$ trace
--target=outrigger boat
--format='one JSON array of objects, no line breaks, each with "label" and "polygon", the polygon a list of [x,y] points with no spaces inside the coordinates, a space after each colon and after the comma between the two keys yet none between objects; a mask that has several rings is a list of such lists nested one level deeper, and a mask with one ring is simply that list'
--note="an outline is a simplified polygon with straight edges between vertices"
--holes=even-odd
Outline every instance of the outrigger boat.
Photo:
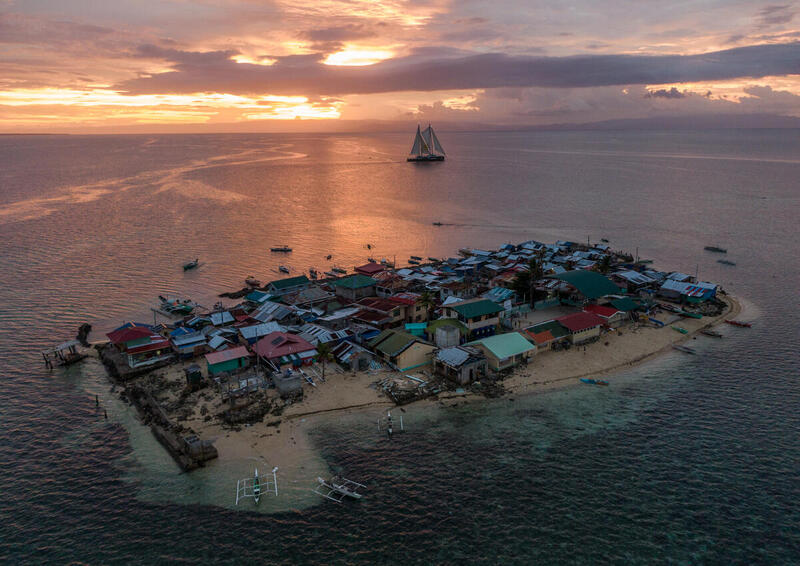
[{"label": "outrigger boat", "polygon": [[422,257],[418,256],[411,255],[410,258],[416,260],[422,260]]},{"label": "outrigger boat", "polygon": [[719,263],[725,265],[731,266],[735,266],[737,264],[734,262],[729,260],[721,259],[716,261]]},{"label": "outrigger boat", "polygon": [[580,381],[586,384],[594,385],[607,386],[609,385],[609,382],[605,380],[601,380],[590,378],[580,378]]},{"label": "outrigger boat", "polygon": [[235,504],[238,505],[240,499],[249,498],[253,498],[254,502],[258,504],[262,493],[267,493],[274,492],[274,496],[278,496],[277,479],[276,473],[279,467],[272,468],[272,479],[270,480],[268,476],[261,478],[256,467],[254,477],[242,479],[237,481],[237,491]]},{"label": "outrigger boat", "polygon": [[290,271],[288,267],[282,265],[278,268],[280,272],[288,274]]},{"label": "outrigger boat", "polygon": [[182,265],[184,271],[190,270],[196,268],[199,264],[199,260],[200,259],[196,258],[193,260],[183,264],[183,267]]},{"label": "outrigger boat", "polygon": [[189,299],[182,299],[163,296],[159,294],[160,305],[159,310],[165,313],[176,315],[187,315],[192,313],[198,305]]},{"label": "outrigger boat", "polygon": [[704,248],[705,250],[717,253],[727,253],[726,249],[715,246],[705,246]]},{"label": "outrigger boat", "polygon": [[319,495],[336,502],[341,503],[346,496],[355,499],[360,499],[364,496],[357,491],[360,489],[366,489],[365,485],[349,480],[340,476],[333,476],[329,482],[320,477],[317,478],[318,484],[313,491]]},{"label": "outrigger boat", "polygon": [[694,355],[697,353],[695,350],[689,347],[680,345],[673,345],[673,349],[680,351],[687,354]]},{"label": "outrigger boat", "polygon": [[270,250],[272,252],[281,252],[285,253],[292,252],[292,248],[286,245],[282,245],[282,246],[271,247]]},{"label": "outrigger boat", "polygon": [[672,329],[682,334],[688,334],[688,330],[684,329],[685,328],[675,326],[671,326]]},{"label": "outrigger boat", "polygon": [[341,274],[345,274],[347,271],[348,270],[338,267],[333,267],[332,270],[333,272]]},{"label": "outrigger boat", "polygon": [[444,224],[441,222],[435,221],[437,222],[432,222],[432,225],[437,226],[441,226]]},{"label": "outrigger boat", "polygon": [[318,273],[316,269],[312,268],[310,268],[309,271],[309,275],[311,279],[316,280],[318,277]]},{"label": "outrigger boat", "polygon": [[689,318],[700,319],[702,318],[702,314],[689,312],[681,310],[677,313],[681,316]]},{"label": "outrigger boat", "polygon": [[441,261],[437,258],[432,257],[428,257],[427,259],[432,262],[436,262],[437,263]]},{"label": "outrigger boat", "polygon": [[332,278],[338,278],[338,274],[331,271],[325,271],[324,274],[329,277]]},{"label": "outrigger boat", "polygon": [[386,431],[388,437],[391,438],[396,428],[400,432],[404,432],[403,418],[401,414],[397,423],[392,416],[391,411],[387,411],[386,417],[378,419],[378,425],[379,431]]},{"label": "outrigger boat", "polygon": [[731,325],[739,327],[749,328],[753,325],[751,323],[734,320],[726,319],[725,322]]},{"label": "outrigger boat", "polygon": [[420,262],[417,260],[413,259],[409,259],[408,262],[410,264],[415,265],[419,265]]},{"label": "outrigger boat", "polygon": [[718,338],[722,338],[723,336],[722,334],[714,330],[710,329],[704,329],[700,331],[700,333],[707,336]]},{"label": "outrigger boat", "polygon": [[605,243],[609,243],[609,240],[606,238],[601,238],[601,242]]}]

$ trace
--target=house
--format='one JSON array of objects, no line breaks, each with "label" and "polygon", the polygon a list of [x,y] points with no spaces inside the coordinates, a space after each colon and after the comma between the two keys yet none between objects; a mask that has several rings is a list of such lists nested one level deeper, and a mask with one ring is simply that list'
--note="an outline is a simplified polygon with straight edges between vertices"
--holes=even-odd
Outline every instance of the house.
[{"label": "house", "polygon": [[474,297],[474,290],[472,285],[463,281],[450,281],[441,285],[440,290],[440,300],[444,301],[449,297],[455,297],[461,299],[466,299]]},{"label": "house", "polygon": [[284,294],[281,298],[281,302],[297,307],[303,307],[307,308],[329,302],[334,299],[334,294],[317,286],[312,286],[298,291]]},{"label": "house", "polygon": [[232,324],[235,322],[235,318],[230,312],[226,311],[217,311],[219,312],[214,312],[209,315],[212,325],[217,326],[222,326]]},{"label": "house", "polygon": [[245,346],[237,347],[207,354],[205,356],[207,366],[208,374],[213,376],[223,372],[231,372],[249,366],[249,361],[251,354]]},{"label": "house", "polygon": [[499,313],[503,312],[503,308],[489,299],[472,299],[474,300],[462,301],[454,304],[443,306],[444,316],[447,318],[455,318],[464,324],[470,332],[469,337],[474,338],[493,335],[499,322]]},{"label": "house", "polygon": [[180,327],[170,334],[170,340],[174,352],[182,359],[189,359],[201,354],[206,350],[207,342],[207,338],[204,333],[197,331],[193,331],[184,327]]},{"label": "house", "polygon": [[277,331],[284,332],[286,329],[273,320],[272,322],[263,323],[239,328],[239,332],[241,336],[240,341],[248,345],[254,344],[260,339],[269,334]]},{"label": "house", "polygon": [[701,302],[715,297],[718,287],[716,284],[705,282],[698,282],[694,283],[688,282],[681,282],[670,279],[667,279],[660,288],[658,292],[659,295],[670,299],[693,303],[696,302]]},{"label": "house", "polygon": [[282,279],[270,282],[266,288],[274,295],[283,295],[296,292],[304,289],[310,286],[310,281],[306,275],[299,276]]},{"label": "house", "polygon": [[326,344],[337,343],[352,336],[352,332],[348,330],[332,330],[320,325],[308,323],[302,326],[299,330],[298,335],[311,344],[316,347],[320,343]]},{"label": "house", "polygon": [[362,309],[355,307],[348,307],[335,310],[327,315],[318,318],[315,322],[330,329],[337,330],[345,328],[350,324],[350,320],[356,315],[362,311]]},{"label": "house", "polygon": [[[408,307],[408,303],[391,298],[370,297],[365,297],[356,302],[354,306],[359,306],[364,309],[380,314],[382,320],[388,320],[387,326],[395,326],[405,321]],[[360,320],[364,320],[357,316]],[[370,322],[365,320],[363,322]]]},{"label": "house", "polygon": [[385,330],[376,337],[369,341],[368,345],[378,358],[400,370],[405,371],[429,364],[435,347],[415,336],[399,330]]},{"label": "house", "polygon": [[425,332],[429,341],[433,341],[439,348],[443,348],[456,346],[462,343],[463,339],[469,335],[469,329],[462,323],[456,319],[441,318],[427,324]]},{"label": "house", "polygon": [[537,346],[537,353],[552,349],[560,340],[568,340],[569,336],[569,331],[555,320],[551,320],[531,326],[524,330],[530,340]]},{"label": "house", "polygon": [[279,321],[287,323],[296,317],[296,308],[276,302],[267,301],[250,314],[251,318],[260,322]]},{"label": "house", "polygon": [[375,275],[374,277],[378,282],[375,287],[377,296],[384,297],[391,296],[408,288],[411,284],[411,283],[395,273],[390,271],[385,271]]},{"label": "house", "polygon": [[378,282],[371,277],[360,274],[356,274],[343,278],[334,280],[331,284],[334,288],[336,295],[344,298],[350,301],[355,301],[363,297],[376,296],[375,288]]},{"label": "house", "polygon": [[593,304],[589,305],[586,305],[583,310],[595,314],[604,320],[605,327],[616,328],[622,325],[628,318],[625,312],[619,310],[609,305],[598,305]]},{"label": "house", "polygon": [[437,350],[433,357],[433,368],[435,372],[461,385],[470,383],[486,375],[488,364],[486,357],[480,349],[467,346],[455,346]]},{"label": "house", "polygon": [[172,348],[169,340],[154,331],[151,326],[143,324],[130,322],[107,334],[110,341],[118,350],[124,354],[129,367],[134,368],[153,364],[166,359],[172,355]]},{"label": "house", "polygon": [[386,270],[386,266],[373,262],[366,263],[367,264],[353,268],[355,272],[369,277],[373,277],[378,274]]},{"label": "house", "polygon": [[254,349],[257,355],[271,362],[277,367],[287,364],[297,367],[313,363],[317,353],[315,347],[306,340],[296,335],[280,332],[273,332],[257,342]]},{"label": "house", "polygon": [[495,371],[505,370],[523,363],[527,363],[528,359],[536,352],[536,347],[520,333],[515,332],[504,334],[499,334],[468,343],[467,346],[473,346],[481,350],[486,356],[489,368]]},{"label": "house", "polygon": [[405,322],[410,323],[424,322],[428,320],[428,308],[420,302],[421,295],[419,293],[403,292],[392,295],[391,299],[406,305]]},{"label": "house", "polygon": [[366,371],[369,367],[370,363],[373,358],[372,353],[360,346],[349,341],[342,341],[333,348],[331,352],[335,360],[346,369],[350,369],[354,371]]},{"label": "house", "polygon": [[611,276],[613,280],[618,281],[623,285],[624,285],[629,293],[633,293],[637,292],[641,289],[646,288],[656,283],[656,279],[638,271],[629,270],[615,273]]},{"label": "house", "polygon": [[580,270],[575,270],[548,277],[566,282],[582,299],[595,299],[620,292],[620,288],[608,278],[594,271]]},{"label": "house", "polygon": [[595,340],[599,337],[601,328],[604,324],[604,320],[599,316],[590,312],[577,312],[560,317],[555,320],[569,331],[569,337],[571,342],[576,345],[581,344]]}]

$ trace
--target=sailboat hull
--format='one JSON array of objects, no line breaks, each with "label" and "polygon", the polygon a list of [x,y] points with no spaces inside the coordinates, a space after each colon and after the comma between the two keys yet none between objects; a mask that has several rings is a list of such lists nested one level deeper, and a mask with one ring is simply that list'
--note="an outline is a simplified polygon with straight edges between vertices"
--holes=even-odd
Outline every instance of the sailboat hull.
[{"label": "sailboat hull", "polygon": [[426,155],[422,156],[416,156],[408,157],[407,160],[409,162],[425,162],[440,161],[444,161],[445,156],[441,155]]}]

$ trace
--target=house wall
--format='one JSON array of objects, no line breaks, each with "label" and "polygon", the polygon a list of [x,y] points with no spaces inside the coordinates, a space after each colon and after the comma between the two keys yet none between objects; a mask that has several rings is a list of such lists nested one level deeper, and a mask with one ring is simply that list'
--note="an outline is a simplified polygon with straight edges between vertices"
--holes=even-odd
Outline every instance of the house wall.
[{"label": "house wall", "polygon": [[357,289],[353,289],[342,287],[335,287],[335,291],[336,295],[347,299],[351,301],[356,301],[356,300],[364,297],[375,296],[376,294],[374,285],[370,285],[370,286]]},{"label": "house wall", "polygon": [[394,357],[394,362],[401,372],[413,368],[431,363],[432,354],[436,346],[416,342],[400,354]]},{"label": "house wall", "polygon": [[580,344],[590,340],[594,338],[599,337],[600,333],[600,326],[589,329],[580,331],[579,332],[571,333],[570,337],[570,341],[574,344]]},{"label": "house wall", "polygon": [[227,372],[246,367],[250,364],[248,358],[240,358],[216,364],[207,364],[209,375],[216,375],[222,372]]}]

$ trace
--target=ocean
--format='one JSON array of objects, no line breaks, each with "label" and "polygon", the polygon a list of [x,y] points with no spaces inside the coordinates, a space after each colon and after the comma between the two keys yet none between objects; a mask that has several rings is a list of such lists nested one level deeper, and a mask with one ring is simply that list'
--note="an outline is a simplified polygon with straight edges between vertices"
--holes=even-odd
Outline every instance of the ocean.
[{"label": "ocean", "polygon": [[[179,562],[217,564],[800,564],[800,394],[798,390],[799,283],[800,137],[797,130],[729,130],[702,132],[523,132],[439,133],[449,157],[444,163],[406,164],[411,135],[264,135],[0,136],[0,445],[0,563],[154,564]],[[373,414],[318,420],[311,441],[328,465],[368,484],[368,497],[355,504],[292,504],[304,487],[282,478],[288,509],[262,514],[215,504],[205,485],[180,472],[123,404],[95,361],[53,372],[44,369],[39,351],[73,337],[82,322],[93,324],[95,338],[126,320],[152,322],[151,308],[158,294],[181,294],[211,306],[220,292],[241,288],[244,277],[279,278],[279,264],[298,274],[309,268],[354,267],[370,256],[405,262],[409,255],[446,257],[463,247],[496,247],[505,242],[587,238],[655,260],[655,268],[685,271],[716,282],[741,299],[753,329],[722,328],[724,339],[697,338],[698,357],[671,353],[643,365],[609,375],[609,388],[579,387],[451,407],[409,407],[404,417],[408,431],[389,442],[377,433]],[[704,245],[721,245],[737,266],[720,265]],[[180,264],[197,256],[202,266],[184,274]],[[292,245],[291,255],[271,254],[270,245]]]}]

